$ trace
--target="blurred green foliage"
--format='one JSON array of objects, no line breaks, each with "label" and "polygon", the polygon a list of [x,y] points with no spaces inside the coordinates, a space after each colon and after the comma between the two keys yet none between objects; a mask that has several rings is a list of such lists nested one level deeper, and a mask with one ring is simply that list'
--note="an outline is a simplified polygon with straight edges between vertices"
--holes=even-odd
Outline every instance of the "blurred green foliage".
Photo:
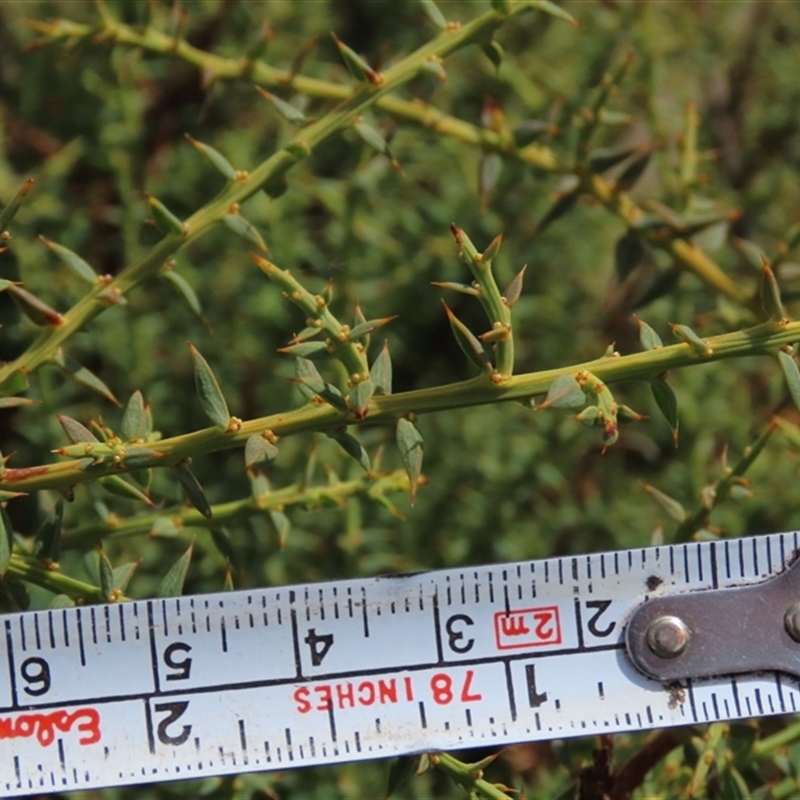
[{"label": "blurred green foliage", "polygon": [[[629,275],[615,269],[615,249],[627,225],[588,194],[551,227],[539,227],[563,178],[372,109],[365,119],[387,139],[400,171],[349,130],[326,141],[288,175],[288,190],[276,200],[259,193],[243,209],[268,243],[271,259],[317,293],[334,280],[334,310],[348,322],[358,301],[368,318],[399,316],[373,337],[373,349],[386,337],[392,354],[395,393],[462,380],[475,374],[453,339],[433,281],[468,281],[448,228],[456,220],[481,250],[500,232],[505,237],[495,268],[503,286],[527,263],[524,291],[515,309],[516,373],[559,367],[599,357],[613,341],[622,354],[640,349],[634,309],[667,340],[669,321],[691,325],[704,337],[753,323],[752,307],[735,303],[686,270],[673,274],[670,255],[650,248]],[[399,513],[360,495],[335,508],[286,507],[288,521],[257,512],[228,522],[237,588],[591,552],[671,540],[675,525],[641,485],[652,485],[693,511],[701,506],[701,489],[720,478],[723,452],[732,465],[778,414],[797,423],[776,361],[762,358],[697,365],[669,376],[679,404],[679,446],[642,381],[615,387],[617,398],[651,418],[623,429],[618,443],[604,452],[600,436],[562,413],[504,403],[421,416],[427,481],[412,508],[400,494],[386,494]],[[756,295],[760,276],[738,241],[753,242],[773,259],[790,315],[800,288],[800,266],[783,243],[800,207],[799,7],[777,2],[563,2],[581,24],[579,30],[540,12],[519,16],[497,33],[504,55],[499,70],[474,46],[445,60],[447,82],[426,74],[401,91],[471,124],[505,134],[525,125],[569,164],[574,124],[605,74],[633,55],[627,73],[608,101],[610,123],[597,126],[591,147],[657,146],[631,196],[644,209],[655,200],[681,213],[739,212],[692,238],[737,285]],[[114,275],[157,244],[146,192],[184,219],[216,195],[224,180],[183,135],[211,144],[239,170],[249,170],[288,142],[293,130],[255,91],[251,80],[219,81],[184,61],[94,36],[38,46],[27,21],[56,17],[96,25],[98,12],[91,3],[31,0],[0,3],[0,200],[7,202],[28,175],[37,185],[13,222],[11,248],[0,255],[0,277],[17,281],[62,313],[80,298],[85,288],[36,237],[43,235],[81,254],[99,274]],[[291,359],[276,353],[305,323],[248,257],[249,244],[221,225],[179,252],[174,267],[200,298],[198,315],[164,277],[148,280],[70,340],[68,352],[100,377],[123,403],[138,388],[152,406],[155,429],[170,437],[207,426],[193,387],[189,339],[211,364],[235,416],[248,420],[298,406]],[[263,22],[271,28],[262,59],[274,66],[344,85],[350,82],[329,32],[382,68],[436,34],[419,3],[359,0],[307,3],[198,0],[180,8],[154,1],[106,3],[113,18],[179,34],[199,49],[238,61],[256,41]],[[123,411],[49,365],[29,376],[33,406],[0,411],[0,448],[14,467],[47,463],[66,440],[56,414],[119,426]],[[147,797],[374,798],[385,792],[387,766],[378,762],[147,788]],[[738,536],[800,527],[797,451],[776,433],[747,473],[752,494],[714,509],[707,535]],[[125,594],[151,597],[194,533],[198,537],[184,592],[219,591],[227,566],[205,526],[159,536],[108,538],[103,549],[113,564],[143,560]],[[576,740],[510,747],[486,774],[533,797],[598,797],[582,770],[608,741]],[[286,437],[268,474],[272,487],[361,477],[360,467],[323,434]],[[92,484],[78,490],[66,509],[62,573],[97,585],[97,553],[67,548],[69,533],[109,515],[125,519],[147,510]],[[757,757],[747,746],[737,762],[752,797],[797,797],[800,750],[797,742]],[[191,466],[212,504],[248,497],[251,489],[239,449],[198,457]],[[687,734],[634,792],[634,797],[683,797],[704,744]],[[5,292],[0,292],[0,362],[18,358],[36,335]],[[30,538],[59,495],[47,490],[7,503],[15,532]],[[402,797],[451,797],[459,791],[442,772],[429,771],[402,786]],[[693,182],[680,179],[688,102],[698,108],[698,176]],[[401,467],[390,428],[362,427],[358,436],[371,455],[383,447],[382,471]],[[775,719],[725,730],[727,746],[776,733],[792,722]],[[446,301],[472,330],[482,332],[486,322],[473,298],[447,293]],[[178,482],[156,469],[149,495],[161,506],[183,503]],[[615,765],[643,750],[652,736],[615,736]],[[481,2],[441,2],[447,19],[467,21],[486,9]],[[331,102],[282,93],[309,117],[319,119]],[[702,797],[729,797],[725,774],[722,765],[702,787]],[[82,792],[81,797],[143,797],[141,789]],[[47,607],[53,594],[29,585],[31,607]],[[651,302],[655,277],[674,281]]]}]

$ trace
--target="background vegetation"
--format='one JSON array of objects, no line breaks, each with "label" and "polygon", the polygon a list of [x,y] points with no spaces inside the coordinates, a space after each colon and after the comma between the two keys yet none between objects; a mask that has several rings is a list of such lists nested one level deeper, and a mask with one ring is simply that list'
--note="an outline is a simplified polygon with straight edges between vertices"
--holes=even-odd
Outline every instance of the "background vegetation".
[{"label": "background vegetation", "polygon": [[[515,374],[531,373],[643,349],[634,311],[669,345],[671,323],[685,325],[705,340],[771,318],[783,336],[734,360],[704,359],[696,341],[670,363],[669,384],[678,400],[677,420],[662,386],[660,411],[646,379],[614,385],[616,400],[649,417],[612,434],[581,426],[570,414],[507,401],[420,415],[425,475],[412,508],[391,424],[351,428],[373,460],[369,476],[331,437],[310,431],[280,438],[278,458],[267,467],[244,471],[241,447],[196,454],[191,467],[211,506],[243,500],[221,529],[190,508],[173,470],[80,485],[64,507],[60,548],[52,537],[63,484],[15,483],[10,469],[49,464],[68,439],[57,415],[119,431],[127,398],[140,389],[164,438],[208,428],[194,389],[189,339],[210,364],[236,418],[251,420],[301,406],[292,357],[278,352],[305,323],[247,254],[259,246],[219,223],[121,295],[62,346],[66,365],[26,362],[40,340],[24,290],[66,317],[88,288],[40,236],[78,253],[100,275],[116,276],[161,245],[149,194],[183,221],[213,199],[226,180],[184,134],[223,153],[236,170],[251,170],[298,137],[300,113],[319,121],[354,84],[330,31],[382,72],[437,35],[436,13],[418,2],[153,2],[93,4],[32,0],[0,3],[0,202],[9,203],[30,175],[37,181],[8,228],[12,236],[0,258],[0,279],[23,282],[0,293],[0,362],[28,364],[28,390],[12,375],[0,392],[35,399],[36,405],[0,404],[0,449],[9,461],[0,489],[28,493],[4,504],[16,545],[0,589],[5,610],[119,594],[139,598],[165,591],[164,577],[194,536],[195,548],[182,591],[191,593],[589,552],[697,537],[755,534],[800,527],[796,413],[791,404],[795,362],[754,354],[800,340],[788,322],[800,285],[800,263],[793,262],[800,202],[799,8],[780,2],[568,2],[515,16],[490,35],[419,72],[396,95],[417,105],[369,107],[362,120],[389,143],[389,155],[377,152],[351,124],[314,147],[309,157],[243,204],[242,213],[269,246],[269,259],[318,294],[333,280],[333,312],[351,324],[357,303],[368,319],[397,318],[372,336],[370,360],[388,340],[395,394],[467,380],[478,373],[460,351],[439,298],[477,335],[488,328],[475,298],[430,285],[471,280],[449,232],[453,220],[481,250],[503,233],[494,269],[502,290],[527,263],[523,291],[514,307]],[[790,797],[798,795],[798,723],[776,718],[749,724],[509,747],[487,770],[486,779],[533,797]],[[150,787],[147,797],[372,798],[386,793],[388,766],[377,762]],[[406,797],[452,797],[461,792],[443,770],[430,769],[402,785]],[[486,2],[441,2],[445,19],[468,23],[492,8]],[[105,557],[116,567],[140,562],[128,585],[102,577]],[[141,789],[83,792],[82,797],[142,797]],[[270,68],[317,81],[282,87]],[[288,491],[260,509],[246,499],[266,491]],[[294,112],[257,94],[254,82],[293,105]],[[748,470],[746,479],[730,479],[724,465]],[[763,292],[762,250],[773,265]],[[775,272],[785,309],[768,287]],[[580,22],[579,28],[558,17],[561,8]],[[458,754],[473,763],[487,751]]]}]

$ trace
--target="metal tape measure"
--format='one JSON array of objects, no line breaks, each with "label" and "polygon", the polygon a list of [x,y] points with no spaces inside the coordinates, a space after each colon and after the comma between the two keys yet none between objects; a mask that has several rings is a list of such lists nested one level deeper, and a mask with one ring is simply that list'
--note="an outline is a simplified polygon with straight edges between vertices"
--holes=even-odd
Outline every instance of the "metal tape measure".
[{"label": "metal tape measure", "polygon": [[[797,532],[734,540],[649,548],[416,574],[4,615],[2,649],[7,668],[0,678],[0,794],[13,796],[386,757],[403,753],[489,745],[795,712],[800,706],[798,680],[800,649],[790,630],[791,595],[800,598],[800,570],[787,569],[800,547]],[[756,653],[761,659],[742,660],[742,653]],[[755,599],[771,591],[767,605]],[[744,619],[757,606],[760,615]]]}]

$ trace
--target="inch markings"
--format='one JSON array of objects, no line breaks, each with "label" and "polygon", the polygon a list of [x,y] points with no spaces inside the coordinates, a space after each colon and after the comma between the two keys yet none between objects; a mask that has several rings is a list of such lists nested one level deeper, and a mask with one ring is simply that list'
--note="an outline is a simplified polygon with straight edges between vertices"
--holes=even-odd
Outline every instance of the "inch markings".
[{"label": "inch markings", "polygon": [[16,796],[390,756],[402,753],[466,747],[793,712],[800,708],[798,682],[776,674],[678,681],[663,686],[639,673],[626,656],[624,638],[628,617],[646,600],[672,593],[728,587],[761,580],[784,569],[798,550],[798,535],[789,533],[732,541],[669,546],[502,565],[283,588],[6,615],[0,646],[7,668],[0,673],[0,762],[15,766],[0,778],[0,796]]}]

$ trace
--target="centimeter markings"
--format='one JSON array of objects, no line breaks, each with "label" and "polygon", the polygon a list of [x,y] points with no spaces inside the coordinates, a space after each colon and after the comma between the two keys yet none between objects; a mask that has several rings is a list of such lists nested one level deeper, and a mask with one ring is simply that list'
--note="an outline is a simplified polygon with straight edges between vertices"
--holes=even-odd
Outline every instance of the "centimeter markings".
[{"label": "centimeter markings", "polygon": [[412,575],[6,615],[0,643],[8,668],[0,678],[0,762],[8,766],[0,775],[0,790],[8,797],[34,792],[108,786],[379,757],[405,753],[673,725],[796,711],[800,706],[798,681],[779,674],[661,684],[638,673],[624,652],[624,627],[632,611],[649,597],[756,582],[782,570],[800,548],[797,532],[718,542],[668,546]]}]

